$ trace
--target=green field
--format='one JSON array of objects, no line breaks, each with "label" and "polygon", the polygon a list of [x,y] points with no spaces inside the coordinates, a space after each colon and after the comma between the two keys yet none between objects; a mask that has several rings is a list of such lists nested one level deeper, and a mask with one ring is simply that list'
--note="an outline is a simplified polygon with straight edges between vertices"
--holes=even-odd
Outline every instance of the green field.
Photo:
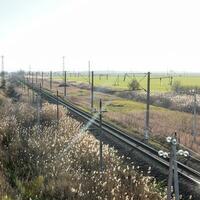
[{"label": "green field", "polygon": [[[124,75],[113,75],[109,74],[108,77],[105,75],[100,75],[102,76],[96,75],[94,77],[94,85],[97,86],[105,87],[114,89],[119,90],[126,90],[128,89],[128,85],[131,81],[132,79],[136,79],[140,84],[142,90],[142,88],[146,89],[147,81],[147,77],[139,75],[140,76],[130,76],[130,75],[126,77],[125,82],[124,79]],[[151,74],[151,91],[159,91],[166,92],[171,90],[171,79],[163,75],[161,76]],[[174,76],[172,80],[172,83],[176,82],[174,81],[178,81],[184,86],[199,86],[200,88],[200,76],[193,76],[182,75],[178,76]],[[67,76],[67,80],[70,81],[74,81],[78,83],[88,83],[89,81],[88,77],[89,76],[80,74],[79,76],[77,75],[75,76],[71,74]],[[64,78],[61,76],[54,76],[54,80],[61,80]]]}]

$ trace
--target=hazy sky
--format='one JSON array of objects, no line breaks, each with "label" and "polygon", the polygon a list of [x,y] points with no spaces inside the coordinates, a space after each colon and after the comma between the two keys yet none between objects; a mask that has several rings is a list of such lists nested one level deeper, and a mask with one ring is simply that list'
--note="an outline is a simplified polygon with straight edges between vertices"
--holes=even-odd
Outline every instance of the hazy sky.
[{"label": "hazy sky", "polygon": [[6,70],[29,69],[29,64],[33,70],[62,70],[62,56],[66,56],[66,68],[69,70],[86,70],[88,61],[90,59],[93,70],[161,71],[173,70],[176,71],[196,71],[200,72],[200,1],[190,0],[82,0],[0,0],[0,55],[5,55],[5,66]]}]

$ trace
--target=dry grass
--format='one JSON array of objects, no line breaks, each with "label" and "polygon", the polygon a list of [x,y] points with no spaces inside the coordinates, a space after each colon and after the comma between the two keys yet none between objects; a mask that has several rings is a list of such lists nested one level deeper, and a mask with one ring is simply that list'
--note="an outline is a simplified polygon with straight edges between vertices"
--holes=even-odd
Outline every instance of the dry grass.
[{"label": "dry grass", "polygon": [[143,176],[142,172],[136,172],[133,165],[129,165],[124,164],[123,157],[119,157],[117,151],[103,144],[103,159],[105,168],[103,173],[99,173],[99,142],[93,136],[82,130],[82,124],[66,115],[64,109],[60,108],[61,113],[58,127],[55,123],[55,106],[48,104],[44,104],[41,112],[42,124],[39,132],[37,126],[35,126],[36,118],[36,112],[35,108],[23,102],[14,104],[5,98],[1,108],[1,125],[0,129],[1,155],[0,182],[2,183],[0,196],[4,199],[13,190],[9,198],[16,199],[81,199],[116,199],[155,200],[166,199],[165,195],[153,177],[149,176]]},{"label": "dry grass", "polygon": [[[174,113],[174,115],[173,115],[169,112],[165,112],[151,111],[150,116],[150,136],[157,139],[158,143],[159,141],[159,137],[161,140],[167,136],[171,135],[175,132],[177,132],[177,136],[180,143],[198,153],[200,153],[200,136],[198,135],[194,138],[191,134],[191,128],[192,120],[190,115],[185,113],[179,114]],[[139,112],[132,112],[122,113],[119,115],[115,112],[109,112],[105,114],[106,118],[115,123],[127,129],[132,131],[136,131],[140,133],[144,133],[144,126],[145,112],[137,111]],[[198,128],[197,130],[199,133],[200,129],[200,119],[198,116]]]},{"label": "dry grass", "polygon": [[[178,137],[181,144],[195,152],[200,154],[200,135],[198,134],[200,131],[200,116],[197,117],[197,136],[195,137],[192,136],[192,115],[184,112],[174,111],[153,106],[151,106],[150,113],[150,133],[153,138],[162,140],[167,136],[177,132]],[[120,107],[114,106],[108,106],[106,110],[110,111],[105,114],[105,118],[118,125],[123,127],[130,131],[135,131],[139,133],[141,138],[143,136],[145,120],[145,104],[140,103],[128,100],[122,99],[113,95],[103,94],[104,93],[95,92],[95,104],[98,108],[98,101],[100,98],[104,101],[111,101],[113,105],[120,105]],[[81,89],[74,87],[67,87],[68,94],[69,94],[67,98],[74,103],[79,106],[89,110],[90,108],[90,91]],[[172,101],[179,102],[183,108],[184,107],[183,102],[188,102],[186,103],[191,104],[191,96],[185,95],[187,96],[176,96],[176,98]],[[57,83],[53,83],[53,90],[54,92],[58,89],[61,95],[63,92],[63,88],[56,88],[60,82],[55,82]],[[49,82],[45,81],[45,87],[48,87],[48,83]]]}]

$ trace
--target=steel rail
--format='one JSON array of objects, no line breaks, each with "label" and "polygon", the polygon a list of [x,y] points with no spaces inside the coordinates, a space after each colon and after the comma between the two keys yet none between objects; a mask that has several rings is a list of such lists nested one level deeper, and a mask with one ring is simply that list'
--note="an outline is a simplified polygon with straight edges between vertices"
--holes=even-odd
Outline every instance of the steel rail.
[{"label": "steel rail", "polygon": [[[165,159],[158,156],[158,151],[147,144],[127,134],[127,132],[123,131],[116,127],[104,121],[103,120],[102,127],[103,131],[113,136],[118,139],[122,142],[136,149],[145,155],[157,162],[164,167],[167,168],[169,167],[169,159]],[[200,184],[200,173],[194,169],[178,161],[177,160],[178,166],[178,173],[183,177],[193,182],[193,183]],[[92,119],[92,115],[89,113],[77,107],[71,103],[59,96],[58,99],[59,104],[65,107],[70,111],[75,114],[79,116],[85,120],[89,121]],[[37,92],[41,92],[43,97],[54,102],[58,101],[55,95],[48,91],[43,89],[40,90],[40,88],[36,86],[22,80],[18,80],[21,82],[25,84],[32,89]],[[99,120],[95,119],[92,125],[99,126]]]}]

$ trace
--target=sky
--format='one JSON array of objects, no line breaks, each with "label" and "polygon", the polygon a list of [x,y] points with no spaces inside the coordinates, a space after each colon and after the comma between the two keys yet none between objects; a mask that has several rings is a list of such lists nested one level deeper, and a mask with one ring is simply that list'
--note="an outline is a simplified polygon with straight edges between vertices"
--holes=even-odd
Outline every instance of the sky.
[{"label": "sky", "polygon": [[90,60],[92,70],[121,71],[138,71],[165,72],[169,71],[184,72],[200,72],[200,28],[199,24],[200,18],[200,4],[199,0],[113,0],[0,0],[0,55],[4,55],[5,70],[10,71],[15,71],[21,69],[25,70],[44,71],[54,70],[59,71],[63,70],[62,63],[62,57],[65,56],[65,69],[72,71],[88,70],[88,60]]}]

